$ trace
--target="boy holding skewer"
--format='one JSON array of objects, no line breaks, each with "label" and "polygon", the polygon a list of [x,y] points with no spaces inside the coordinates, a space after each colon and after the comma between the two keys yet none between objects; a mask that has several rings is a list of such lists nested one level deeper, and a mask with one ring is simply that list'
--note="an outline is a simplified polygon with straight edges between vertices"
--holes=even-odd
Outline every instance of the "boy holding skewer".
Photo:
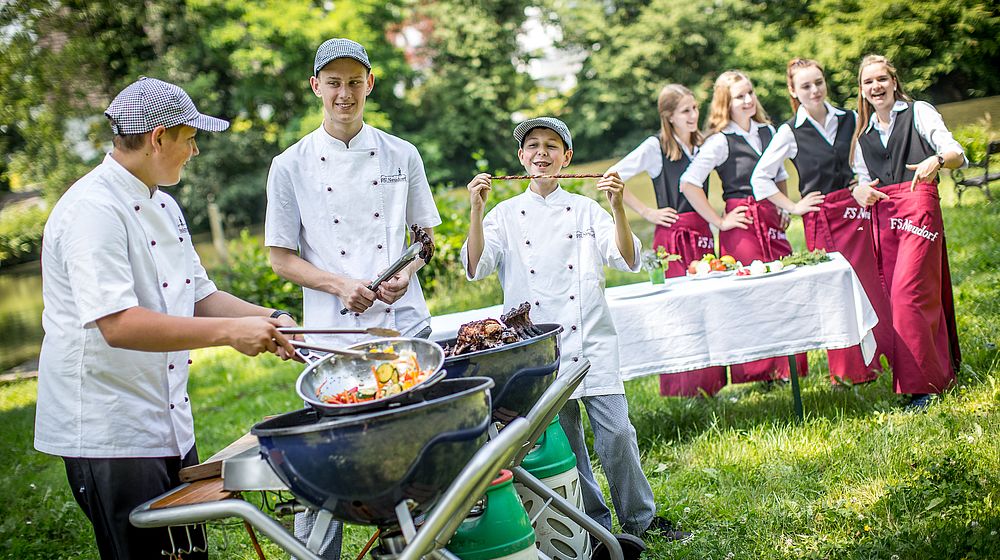
[{"label": "boy holding skewer", "polygon": [[477,175],[468,185],[471,208],[470,232],[460,254],[469,280],[481,280],[497,269],[504,293],[504,307],[506,312],[526,300],[532,304],[535,321],[562,324],[561,359],[564,365],[587,357],[593,368],[560,413],[560,422],[577,457],[585,509],[590,516],[610,530],[611,516],[592,472],[584,435],[579,403],[585,406],[594,431],[595,450],[608,479],[612,500],[623,530],[638,537],[653,529],[671,541],[691,536],[674,529],[668,520],[656,516],[653,493],[641,467],[635,429],[629,421],[623,382],[619,370],[617,334],[604,294],[604,265],[636,273],[639,269],[640,243],[629,227],[623,204],[624,183],[617,173],[606,173],[597,181],[597,189],[605,193],[613,210],[610,214],[592,199],[564,191],[554,176],[573,159],[572,140],[568,127],[559,119],[544,117],[523,121],[512,133],[519,145],[518,158],[532,179],[526,192],[500,203],[484,218],[484,209],[493,178],[487,174]]}]

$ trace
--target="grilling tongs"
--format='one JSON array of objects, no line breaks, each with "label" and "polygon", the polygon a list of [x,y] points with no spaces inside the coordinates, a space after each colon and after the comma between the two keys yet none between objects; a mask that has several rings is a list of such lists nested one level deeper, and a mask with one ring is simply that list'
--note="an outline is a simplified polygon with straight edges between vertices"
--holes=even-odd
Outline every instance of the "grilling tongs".
[{"label": "grilling tongs", "polygon": [[[372,283],[367,286],[370,291],[376,291],[380,284],[393,276],[414,260],[419,254],[422,247],[421,243],[417,242],[410,245],[397,261],[396,261],[373,281]],[[347,314],[349,310],[345,307],[340,310],[341,315]]]}]

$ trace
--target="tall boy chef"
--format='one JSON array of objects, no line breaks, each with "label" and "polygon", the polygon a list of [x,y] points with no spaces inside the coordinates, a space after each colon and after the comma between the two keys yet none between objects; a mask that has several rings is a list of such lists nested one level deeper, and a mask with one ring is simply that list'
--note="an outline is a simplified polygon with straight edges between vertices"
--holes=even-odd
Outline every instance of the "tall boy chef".
[{"label": "tall boy chef", "polygon": [[101,164],[69,188],[56,205],[44,229],[42,258],[44,337],[41,350],[35,429],[35,449],[63,457],[72,493],[93,526],[101,559],[161,558],[161,550],[171,550],[168,528],[138,529],[127,520],[132,508],[179,485],[178,469],[198,462],[188,388],[188,349],[228,345],[248,355],[272,351],[287,359],[295,351],[276,326],[295,326],[288,313],[256,306],[215,288],[198,259],[179,206],[160,187],[176,185],[187,162],[199,153],[195,138],[198,129],[219,133],[229,127],[229,122],[199,113],[189,96],[177,85],[142,77],[119,93],[105,112],[114,133],[112,151]]}]

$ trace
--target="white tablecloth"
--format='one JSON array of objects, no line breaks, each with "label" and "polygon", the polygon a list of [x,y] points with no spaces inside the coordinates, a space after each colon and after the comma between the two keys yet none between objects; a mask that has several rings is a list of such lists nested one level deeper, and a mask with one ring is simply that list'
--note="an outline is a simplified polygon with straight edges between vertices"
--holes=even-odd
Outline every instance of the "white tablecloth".
[{"label": "white tablecloth", "polygon": [[[662,286],[645,282],[606,289],[606,295],[618,332],[623,378],[629,379],[652,374],[680,372],[716,365],[730,365],[762,358],[789,355],[809,350],[843,348],[861,344],[865,360],[870,362],[876,347],[872,331],[878,319],[853,269],[839,253],[829,253],[833,260],[818,265],[801,267],[770,277],[739,279],[733,276],[708,280],[669,279]],[[503,311],[500,305],[431,318],[434,339],[453,338],[461,324],[488,317],[498,318]]]}]

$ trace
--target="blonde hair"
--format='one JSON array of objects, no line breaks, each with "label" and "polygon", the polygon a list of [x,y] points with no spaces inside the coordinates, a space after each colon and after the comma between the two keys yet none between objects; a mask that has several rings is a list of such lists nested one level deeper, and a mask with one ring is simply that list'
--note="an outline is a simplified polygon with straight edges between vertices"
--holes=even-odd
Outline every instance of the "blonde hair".
[{"label": "blonde hair", "polygon": [[805,59],[796,57],[788,62],[786,73],[790,102],[793,114],[796,113],[801,103],[795,96],[790,93],[794,90],[794,83],[793,81],[795,73],[799,70],[810,67],[814,67],[824,74],[824,69],[817,61],[810,59]]},{"label": "blonde hair", "polygon": [[[730,115],[730,107],[732,100],[730,89],[732,85],[744,80],[751,83],[749,78],[741,71],[731,70],[722,73],[715,81],[713,95],[710,107],[710,113],[708,127],[711,132],[719,132],[727,126],[731,120]],[[770,119],[758,100],[755,114],[751,116],[753,120],[760,123],[769,123]]]},{"label": "blonde hair", "polygon": [[[688,88],[679,84],[670,84],[662,88],[658,97],[657,106],[660,119],[660,139],[661,149],[671,162],[681,159],[682,151],[675,137],[675,130],[669,119],[676,110],[680,102],[687,96],[693,97],[693,93]],[[690,135],[688,142],[693,146],[698,146],[702,144],[703,140],[701,133],[696,129]]]},{"label": "blonde hair", "polygon": [[864,97],[862,89],[862,73],[865,68],[874,64],[883,64],[895,83],[894,99],[911,102],[912,98],[905,92],[904,87],[898,76],[896,69],[888,59],[881,55],[869,54],[862,59],[858,72],[858,92],[857,103],[858,119],[851,145],[850,156],[853,161],[859,138],[869,121],[874,111],[872,104]]}]

